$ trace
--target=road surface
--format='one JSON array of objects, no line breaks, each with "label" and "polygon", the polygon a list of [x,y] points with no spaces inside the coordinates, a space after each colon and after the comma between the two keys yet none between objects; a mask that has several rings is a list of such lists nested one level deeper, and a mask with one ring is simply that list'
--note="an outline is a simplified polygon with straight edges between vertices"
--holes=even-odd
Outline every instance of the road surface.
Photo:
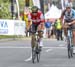
[{"label": "road surface", "polygon": [[68,58],[67,54],[67,50],[65,41],[58,41],[54,39],[44,39],[43,42],[44,40],[44,45],[42,50],[40,62],[38,63],[35,62],[35,64],[32,63],[31,58],[31,50],[30,39],[28,40],[17,40],[13,41],[15,40],[7,41],[0,41],[0,67],[75,67],[75,55],[73,58],[69,59]]}]

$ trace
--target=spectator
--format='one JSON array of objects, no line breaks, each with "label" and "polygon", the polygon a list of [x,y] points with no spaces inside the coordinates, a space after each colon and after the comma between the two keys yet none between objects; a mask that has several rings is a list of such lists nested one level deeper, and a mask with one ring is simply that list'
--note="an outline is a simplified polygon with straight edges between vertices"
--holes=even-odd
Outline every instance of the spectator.
[{"label": "spectator", "polygon": [[51,32],[50,27],[51,29],[51,23],[48,18],[46,22],[45,21],[46,33],[48,38],[50,38]]},{"label": "spectator", "polygon": [[56,35],[57,40],[61,39],[62,40],[63,40],[62,33],[62,25],[60,19],[57,19],[55,23]]}]

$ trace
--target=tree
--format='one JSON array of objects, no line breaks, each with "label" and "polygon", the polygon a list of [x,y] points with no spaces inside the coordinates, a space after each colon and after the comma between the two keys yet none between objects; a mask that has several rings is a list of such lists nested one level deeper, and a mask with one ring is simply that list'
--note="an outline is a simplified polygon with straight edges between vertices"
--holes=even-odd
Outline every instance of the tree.
[{"label": "tree", "polygon": [[3,1],[5,0],[0,0],[0,4],[2,4],[0,11],[0,18],[5,19],[10,18],[10,13],[8,8],[9,4],[9,0]]}]

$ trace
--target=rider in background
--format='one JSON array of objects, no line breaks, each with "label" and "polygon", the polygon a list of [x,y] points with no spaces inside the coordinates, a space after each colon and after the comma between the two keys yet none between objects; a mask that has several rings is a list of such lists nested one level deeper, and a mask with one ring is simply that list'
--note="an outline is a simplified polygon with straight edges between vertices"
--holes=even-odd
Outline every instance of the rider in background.
[{"label": "rider in background", "polygon": [[[64,20],[63,26],[64,30],[64,33],[67,39],[67,28],[70,27],[71,27],[73,35],[73,43],[75,47],[75,10],[71,8],[73,7],[72,6],[69,2],[66,6],[66,8],[62,13],[61,18],[65,19]],[[75,49],[73,52],[75,53]]]},{"label": "rider in background", "polygon": [[[44,29],[44,18],[43,13],[37,8],[39,7],[34,6],[31,8],[32,12],[30,12],[29,16],[28,14],[28,21],[30,21],[28,22],[32,21],[32,26],[29,22],[28,24],[29,27],[33,27],[31,29],[31,31],[36,33],[36,31],[43,31]],[[38,36],[40,37],[39,46],[42,47],[43,45],[42,38],[43,34],[42,36]]]}]

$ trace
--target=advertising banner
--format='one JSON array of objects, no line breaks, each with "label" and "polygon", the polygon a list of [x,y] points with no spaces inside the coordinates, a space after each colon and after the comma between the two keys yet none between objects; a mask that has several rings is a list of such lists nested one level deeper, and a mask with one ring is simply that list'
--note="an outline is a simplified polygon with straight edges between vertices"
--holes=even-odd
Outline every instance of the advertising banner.
[{"label": "advertising banner", "polygon": [[0,19],[0,35],[25,35],[25,22],[24,21],[16,20],[6,20],[2,19],[4,20]]}]

